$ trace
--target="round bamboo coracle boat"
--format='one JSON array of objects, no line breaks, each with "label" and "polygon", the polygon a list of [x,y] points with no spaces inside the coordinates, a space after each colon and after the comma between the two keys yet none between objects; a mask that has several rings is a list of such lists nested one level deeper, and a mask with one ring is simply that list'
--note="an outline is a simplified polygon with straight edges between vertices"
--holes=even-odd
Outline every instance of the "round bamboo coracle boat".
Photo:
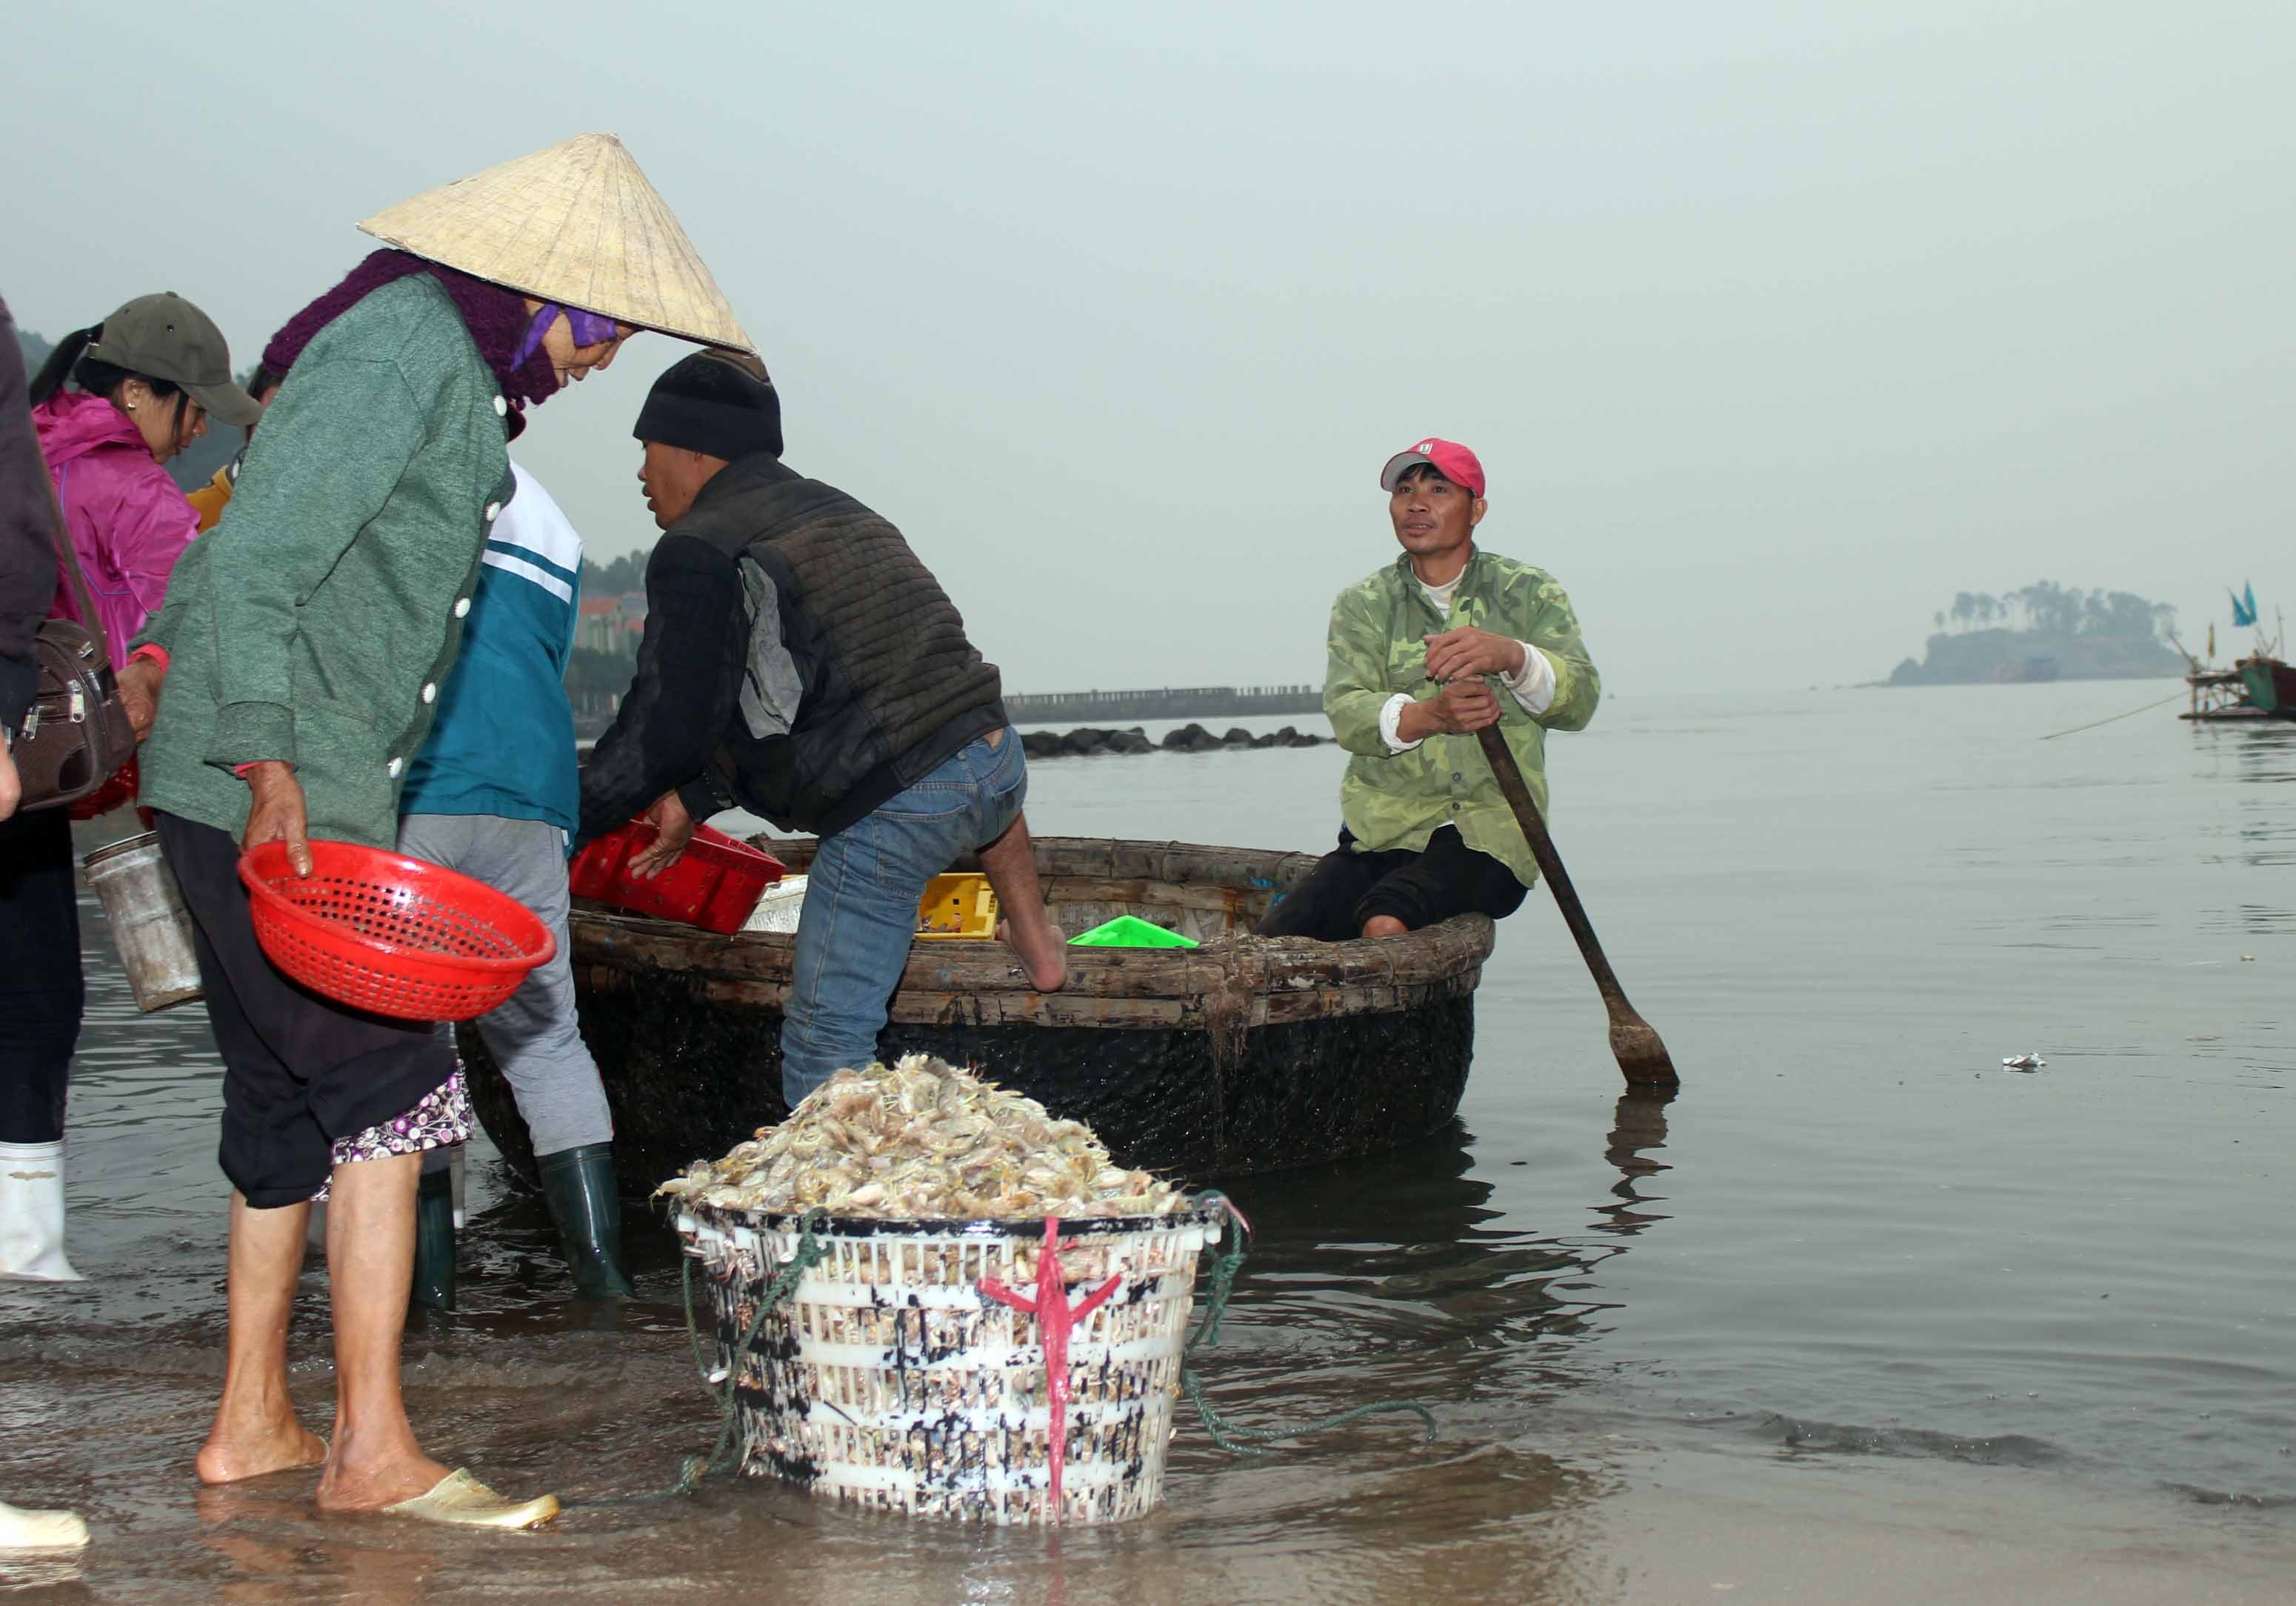
[{"label": "round bamboo coracle boat", "polygon": [[[1004,945],[988,939],[915,941],[879,1043],[881,1058],[922,1051],[963,1065],[1094,1127],[1119,1162],[1202,1180],[1378,1152],[1427,1135],[1452,1120],[1465,1086],[1473,1041],[1472,996],[1495,938],[1491,922],[1471,914],[1394,938],[1325,943],[1249,935],[1272,899],[1300,881],[1316,861],[1308,854],[1122,840],[1038,838],[1034,848],[1050,912],[1069,936],[1129,914],[1199,940],[1195,949],[1071,948],[1068,986],[1054,995],[1035,992]],[[779,1039],[795,937],[758,930],[728,937],[578,903],[571,919],[571,955],[584,1035],[600,1066],[615,1120],[617,1168],[624,1193],[640,1197],[698,1158],[714,1158],[785,1115]],[[477,1111],[513,1171],[531,1181],[534,1159],[507,1085],[468,1024],[458,1031]],[[796,875],[809,867],[814,840],[758,838]]]}]

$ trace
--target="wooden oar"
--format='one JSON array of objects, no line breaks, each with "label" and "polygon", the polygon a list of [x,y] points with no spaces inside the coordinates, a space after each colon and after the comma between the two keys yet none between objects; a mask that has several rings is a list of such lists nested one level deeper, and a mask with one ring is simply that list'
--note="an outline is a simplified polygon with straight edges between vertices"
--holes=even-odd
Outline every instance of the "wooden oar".
[{"label": "wooden oar", "polygon": [[1608,1012],[1610,1045],[1624,1076],[1631,1083],[1665,1086],[1677,1086],[1679,1078],[1660,1037],[1630,1005],[1602,949],[1513,755],[1495,724],[1477,732],[1480,743],[1595,982]]}]

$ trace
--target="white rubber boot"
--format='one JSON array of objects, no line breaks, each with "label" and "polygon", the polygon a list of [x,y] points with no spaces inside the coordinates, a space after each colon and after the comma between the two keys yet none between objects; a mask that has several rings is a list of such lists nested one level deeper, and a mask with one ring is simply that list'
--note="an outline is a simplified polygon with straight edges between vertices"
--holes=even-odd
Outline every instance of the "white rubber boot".
[{"label": "white rubber boot", "polygon": [[89,1535],[84,1520],[76,1513],[65,1511],[40,1511],[20,1509],[0,1502],[0,1549],[78,1549],[88,1545]]},{"label": "white rubber boot", "polygon": [[67,1260],[64,1250],[65,1208],[62,1143],[41,1144],[0,1144],[0,1280],[73,1282],[83,1280]]}]

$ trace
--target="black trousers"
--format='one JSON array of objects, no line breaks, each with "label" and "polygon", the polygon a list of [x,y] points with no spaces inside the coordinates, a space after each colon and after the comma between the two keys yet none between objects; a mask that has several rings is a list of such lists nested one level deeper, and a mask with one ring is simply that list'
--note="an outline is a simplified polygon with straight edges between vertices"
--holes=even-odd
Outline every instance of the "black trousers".
[{"label": "black trousers", "polygon": [[70,1061],[80,1030],[84,995],[72,842],[67,809],[57,807],[19,815],[0,823],[0,1143],[54,1143],[63,1134]]},{"label": "black trousers", "polygon": [[237,842],[220,830],[162,813],[157,818],[162,849],[193,919],[203,994],[226,1074],[220,1166],[234,1186],[255,1209],[280,1208],[306,1201],[332,1175],[333,1142],[401,1115],[452,1076],[456,1064],[450,1043],[432,1024],[393,1020],[351,1010],[292,982],[269,963],[254,931],[248,894],[237,876]]},{"label": "black trousers", "polygon": [[1455,827],[1437,829],[1423,851],[1398,850],[1357,852],[1352,834],[1342,826],[1338,850],[1324,856],[1301,883],[1275,904],[1256,929],[1257,935],[1338,941],[1357,938],[1367,922],[1380,914],[1397,918],[1409,930],[1417,930],[1462,913],[1480,913],[1496,920],[1515,912],[1528,891],[1504,862],[1465,845]]}]

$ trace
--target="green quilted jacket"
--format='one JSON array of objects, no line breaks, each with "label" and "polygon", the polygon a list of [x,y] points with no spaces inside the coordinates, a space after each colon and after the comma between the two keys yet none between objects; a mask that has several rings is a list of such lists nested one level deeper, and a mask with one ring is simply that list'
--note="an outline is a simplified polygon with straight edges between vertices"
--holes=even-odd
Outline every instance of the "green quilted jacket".
[{"label": "green quilted jacket", "polygon": [[189,546],[172,574],[164,606],[141,639],[163,646],[171,660],[154,728],[141,753],[143,802],[239,835],[251,797],[234,766],[262,758],[291,762],[306,794],[310,835],[387,847],[395,843],[398,794],[455,653],[490,521],[511,495],[505,402],[448,295],[427,274],[413,274],[376,290],[326,325],[307,346],[258,430],[234,495],[218,528]]},{"label": "green quilted jacket", "polygon": [[1381,710],[1397,692],[1424,700],[1440,692],[1426,676],[1424,636],[1468,625],[1528,642],[1548,656],[1555,676],[1554,698],[1545,714],[1534,717],[1494,681],[1502,711],[1501,729],[1542,812],[1548,807],[1543,750],[1547,729],[1579,730],[1590,721],[1600,695],[1599,677],[1587,653],[1570,603],[1559,583],[1544,570],[1476,547],[1453,594],[1449,618],[1439,616],[1411,569],[1408,554],[1340,594],[1331,612],[1324,707],[1340,743],[1352,754],[1341,785],[1341,816],[1359,851],[1423,850],[1435,830],[1454,824],[1467,845],[1506,863],[1526,887],[1536,882],[1536,864],[1474,734],[1436,733],[1404,753],[1390,752],[1381,733]]}]

